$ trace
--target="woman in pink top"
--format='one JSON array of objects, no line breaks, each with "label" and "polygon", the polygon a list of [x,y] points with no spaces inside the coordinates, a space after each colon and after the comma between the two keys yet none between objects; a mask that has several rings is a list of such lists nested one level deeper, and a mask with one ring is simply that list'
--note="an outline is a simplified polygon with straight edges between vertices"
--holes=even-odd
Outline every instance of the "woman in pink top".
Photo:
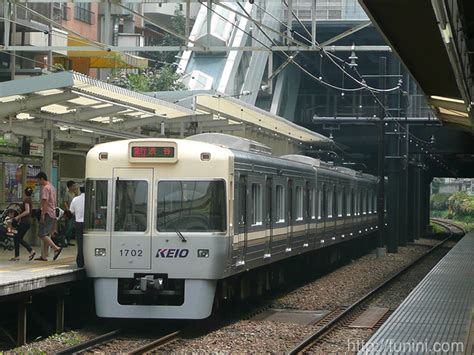
[{"label": "woman in pink top", "polygon": [[47,176],[44,172],[39,172],[36,177],[39,183],[42,187],[41,194],[41,201],[40,205],[41,209],[41,214],[39,230],[39,237],[43,242],[42,255],[34,260],[47,261],[48,255],[48,247],[51,247],[55,250],[53,260],[57,259],[63,248],[57,246],[51,239],[50,236],[55,226],[56,214],[55,216],[56,200],[56,192],[52,184],[48,181]]}]

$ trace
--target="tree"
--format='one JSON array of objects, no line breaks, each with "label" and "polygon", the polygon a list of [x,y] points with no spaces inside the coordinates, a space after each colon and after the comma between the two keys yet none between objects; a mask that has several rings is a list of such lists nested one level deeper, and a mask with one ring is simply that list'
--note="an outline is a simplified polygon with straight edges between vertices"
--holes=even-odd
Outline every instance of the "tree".
[{"label": "tree", "polygon": [[[174,52],[144,52],[143,56],[151,60],[153,65],[156,67],[160,67],[166,63],[174,63],[179,52],[178,51]],[[149,46],[181,46],[185,45],[185,41],[178,37],[167,32],[161,35],[161,37],[151,40]],[[185,18],[181,12],[176,8],[174,15],[171,19],[171,29],[180,34],[184,36],[185,32],[185,26],[186,22]],[[161,30],[150,25],[150,29],[161,34]]]},{"label": "tree", "polygon": [[175,72],[173,67],[170,65],[164,65],[159,68],[150,68],[143,70],[138,73],[132,73],[120,72],[109,79],[111,84],[131,90],[140,92],[163,91],[169,91],[184,90],[185,86],[181,81],[181,75]]},{"label": "tree", "polygon": [[[178,52],[143,52],[143,56],[150,60],[150,68],[142,70],[137,73],[129,73],[122,71],[113,74],[108,81],[117,86],[140,92],[161,91],[170,91],[183,90],[187,87],[181,81],[182,75],[176,73],[174,65]],[[159,38],[153,40],[149,45],[154,46],[181,46],[185,44],[184,40],[171,34],[166,32]],[[171,28],[176,32],[184,35],[185,31],[185,18],[177,8],[171,20]],[[156,27],[149,27],[156,32],[160,32]]]}]

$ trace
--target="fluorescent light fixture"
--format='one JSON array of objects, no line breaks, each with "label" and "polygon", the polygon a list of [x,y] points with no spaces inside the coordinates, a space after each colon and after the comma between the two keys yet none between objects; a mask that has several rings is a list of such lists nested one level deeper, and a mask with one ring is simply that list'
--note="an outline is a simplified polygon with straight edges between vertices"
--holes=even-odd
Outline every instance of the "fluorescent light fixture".
[{"label": "fluorescent light fixture", "polygon": [[449,24],[448,23],[444,29],[440,29],[441,33],[442,36],[445,43],[448,44],[451,42],[452,38],[452,33],[451,28]]},{"label": "fluorescent light fixture", "polygon": [[464,101],[459,99],[452,98],[440,96],[430,96],[430,99],[435,100],[445,101],[450,102],[462,104],[464,104]]}]

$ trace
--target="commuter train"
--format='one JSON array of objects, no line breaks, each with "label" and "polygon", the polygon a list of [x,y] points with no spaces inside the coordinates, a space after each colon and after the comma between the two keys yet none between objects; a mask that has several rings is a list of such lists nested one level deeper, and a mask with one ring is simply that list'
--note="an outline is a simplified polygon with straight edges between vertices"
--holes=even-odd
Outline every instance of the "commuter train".
[{"label": "commuter train", "polygon": [[[292,257],[309,256],[312,251],[371,233],[377,228],[376,207],[376,178],[347,168],[333,166],[310,157],[298,155],[272,156],[267,147],[253,141],[221,134],[201,134],[185,139],[165,139],[157,138],[117,141],[97,145],[88,152],[86,163],[86,197],[84,251],[86,270],[89,277],[93,278],[97,316],[101,317],[130,318],[203,319],[209,316],[216,301],[269,287],[270,272],[275,272],[275,266]],[[244,286],[245,275],[259,275],[251,285]]]}]

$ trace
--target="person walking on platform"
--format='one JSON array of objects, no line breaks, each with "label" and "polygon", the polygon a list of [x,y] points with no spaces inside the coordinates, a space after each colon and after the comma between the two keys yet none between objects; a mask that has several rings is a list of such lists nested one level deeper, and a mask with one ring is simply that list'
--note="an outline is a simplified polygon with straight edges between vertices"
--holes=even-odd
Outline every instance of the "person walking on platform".
[{"label": "person walking on platform", "polygon": [[41,192],[41,200],[40,205],[41,209],[41,213],[39,231],[39,237],[43,242],[42,255],[34,260],[48,261],[47,260],[49,252],[47,248],[52,247],[54,250],[54,255],[53,260],[57,259],[63,249],[58,246],[51,240],[50,236],[55,226],[56,216],[55,210],[56,208],[56,192],[52,184],[48,181],[47,176],[44,172],[39,172],[36,177],[39,183],[42,187]]},{"label": "person walking on platform", "polygon": [[[72,200],[77,196],[76,191],[77,193],[77,187],[74,181],[70,180],[71,181],[67,181],[67,190],[64,195],[62,201],[62,207],[65,211],[69,211]],[[65,218],[65,230],[64,234],[65,238],[65,246],[71,245],[69,246],[75,246],[71,243],[72,235],[73,235],[74,221],[72,218]]]},{"label": "person walking on platform", "polygon": [[83,241],[84,219],[84,210],[85,200],[84,187],[80,185],[80,195],[73,199],[70,205],[70,209],[71,213],[75,216],[76,243],[77,243],[77,253],[76,262],[77,266],[81,268],[84,267],[83,246]]},{"label": "person walking on platform", "polygon": [[29,260],[31,261],[34,257],[36,253],[27,242],[22,239],[26,234],[30,228],[31,224],[32,201],[31,197],[33,193],[33,189],[29,187],[24,190],[24,197],[22,203],[22,208],[20,214],[13,218],[18,222],[16,227],[17,233],[13,235],[14,240],[14,248],[15,256],[9,261],[18,261],[20,253],[20,243],[29,253]]}]

